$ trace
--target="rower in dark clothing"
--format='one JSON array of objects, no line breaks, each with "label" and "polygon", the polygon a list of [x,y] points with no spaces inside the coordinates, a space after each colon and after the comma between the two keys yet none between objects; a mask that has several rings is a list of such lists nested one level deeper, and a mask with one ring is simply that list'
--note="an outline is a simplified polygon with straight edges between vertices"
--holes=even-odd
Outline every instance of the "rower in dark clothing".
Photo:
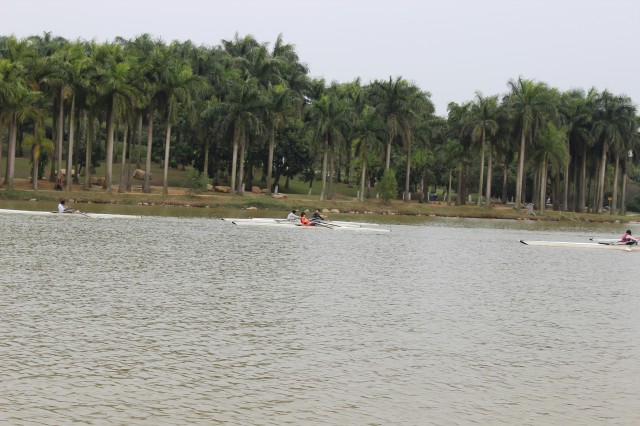
[{"label": "rower in dark clothing", "polygon": [[316,222],[326,220],[327,217],[326,216],[321,214],[318,208],[313,212],[311,220],[312,222]]}]

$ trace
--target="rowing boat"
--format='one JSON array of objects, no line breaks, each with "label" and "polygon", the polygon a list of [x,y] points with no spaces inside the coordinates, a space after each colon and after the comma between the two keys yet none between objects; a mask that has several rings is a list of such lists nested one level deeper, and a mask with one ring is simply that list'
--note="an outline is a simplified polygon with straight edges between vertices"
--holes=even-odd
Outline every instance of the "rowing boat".
[{"label": "rowing boat", "polygon": [[[276,223],[280,223],[293,222],[286,219],[274,218],[221,218],[225,221],[236,222],[247,222],[266,223],[271,224]],[[380,224],[370,223],[357,222],[345,221],[335,221],[322,221],[319,223],[325,223],[325,224],[348,227],[378,227]]]},{"label": "rowing boat", "polygon": [[608,250],[633,251],[633,252],[640,251],[640,246],[636,245],[612,244],[608,243],[588,242],[569,242],[547,241],[528,241],[520,240],[521,243],[526,245],[533,246],[558,247],[573,248],[603,249]]},{"label": "rowing boat", "polygon": [[615,239],[607,239],[593,238],[589,238],[589,240],[595,243],[604,244],[613,244],[611,245],[620,244],[620,245],[624,244],[619,238]]},{"label": "rowing boat", "polygon": [[369,227],[362,223],[347,222],[327,221],[318,222],[316,226],[306,226],[297,221],[289,221],[285,219],[263,218],[223,218],[224,221],[228,221],[236,225],[243,226],[267,226],[285,228],[319,229],[342,230],[350,231],[375,232],[381,233],[390,232],[390,230],[382,228],[374,227],[378,225],[373,224]]},{"label": "rowing boat", "polygon": [[105,219],[118,218],[140,218],[141,216],[118,214],[89,213],[77,211],[69,213],[63,213],[56,211],[34,211],[22,210],[0,209],[0,214],[20,214],[35,215],[46,216],[69,217],[101,218]]}]

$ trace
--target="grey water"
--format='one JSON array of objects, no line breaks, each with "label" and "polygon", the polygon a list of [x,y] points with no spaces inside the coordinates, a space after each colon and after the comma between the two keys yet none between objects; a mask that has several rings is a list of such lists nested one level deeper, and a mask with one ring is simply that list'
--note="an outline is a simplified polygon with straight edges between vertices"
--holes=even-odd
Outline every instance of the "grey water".
[{"label": "grey water", "polygon": [[0,214],[0,423],[15,425],[83,423],[141,425],[210,424],[312,425],[377,424],[632,425],[640,422],[640,254],[615,251],[524,246],[518,240],[588,241],[588,237],[615,237],[623,231],[620,225],[554,224],[525,221],[430,219],[411,225],[380,225],[392,230],[387,234],[238,226],[217,219],[157,217],[101,219]]}]

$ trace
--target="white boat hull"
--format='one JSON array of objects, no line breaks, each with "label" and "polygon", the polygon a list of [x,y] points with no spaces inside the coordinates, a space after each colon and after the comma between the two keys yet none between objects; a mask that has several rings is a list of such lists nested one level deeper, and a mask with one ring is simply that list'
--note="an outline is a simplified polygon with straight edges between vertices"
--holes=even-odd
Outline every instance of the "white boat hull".
[{"label": "white boat hull", "polygon": [[585,242],[569,242],[547,241],[529,241],[519,240],[523,244],[533,246],[576,248],[599,249],[608,250],[631,251],[635,252],[640,250],[640,246],[636,245],[613,244],[592,242],[589,243]]},{"label": "white boat hull", "polygon": [[81,212],[66,213],[62,213],[54,211],[32,211],[22,210],[0,209],[0,214],[21,214],[32,215],[47,216],[68,217],[103,218],[107,219],[114,218],[140,218],[141,216],[118,214],[87,213]]},{"label": "white boat hull", "polygon": [[372,227],[366,227],[359,224],[355,224],[347,222],[320,222],[314,226],[306,226],[297,221],[289,221],[285,219],[261,218],[223,218],[223,220],[231,222],[236,225],[243,226],[260,226],[283,227],[289,227],[307,229],[323,229],[345,231],[352,231],[382,233],[391,232],[388,229]]}]

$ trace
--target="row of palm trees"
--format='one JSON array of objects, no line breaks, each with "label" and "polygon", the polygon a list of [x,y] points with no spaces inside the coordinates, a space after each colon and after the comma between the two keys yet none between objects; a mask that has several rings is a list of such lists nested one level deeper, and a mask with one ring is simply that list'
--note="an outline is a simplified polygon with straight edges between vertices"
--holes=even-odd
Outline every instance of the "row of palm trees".
[{"label": "row of palm trees", "polygon": [[[450,103],[447,118],[435,116],[429,93],[400,77],[362,84],[359,79],[341,84],[310,77],[308,67],[300,61],[294,47],[278,37],[272,47],[249,36],[223,40],[219,46],[196,46],[189,42],[167,44],[146,34],[130,40],[117,38],[112,42],[70,41],[47,34],[20,39],[10,36],[0,37],[0,148],[6,134],[7,154],[6,187],[13,188],[16,146],[29,145],[36,177],[41,153],[52,151],[51,179],[62,176],[62,169],[85,168],[85,187],[90,186],[91,168],[97,161],[105,161],[105,190],[112,192],[115,147],[121,148],[122,171],[117,190],[125,191],[137,140],[137,168],[141,168],[140,153],[146,151],[144,170],[149,171],[154,160],[163,164],[163,194],[168,193],[168,167],[173,163],[192,164],[214,179],[226,179],[234,193],[241,194],[256,170],[261,170],[267,191],[274,191],[280,176],[303,176],[312,183],[318,172],[322,186],[320,199],[332,199],[336,180],[359,181],[358,196],[363,200],[372,184],[391,170],[405,170],[402,198],[407,202],[417,192],[421,201],[430,185],[448,184],[449,198],[455,191],[459,205],[466,202],[470,185],[477,184],[477,203],[490,207],[496,190],[504,201],[513,196],[517,210],[527,199],[543,210],[550,192],[558,209],[602,212],[606,194],[612,192],[614,211],[618,205],[623,209],[627,181],[635,166],[639,124],[637,109],[629,98],[595,90],[562,92],[543,83],[521,78],[509,81],[507,94],[487,96],[477,93],[474,100],[462,104]],[[143,190],[150,192],[150,175],[146,172]],[[141,146],[146,126],[146,149]],[[71,179],[67,179],[66,190],[71,190]],[[502,173],[502,185],[494,180]],[[84,166],[78,157],[84,152]]]}]

